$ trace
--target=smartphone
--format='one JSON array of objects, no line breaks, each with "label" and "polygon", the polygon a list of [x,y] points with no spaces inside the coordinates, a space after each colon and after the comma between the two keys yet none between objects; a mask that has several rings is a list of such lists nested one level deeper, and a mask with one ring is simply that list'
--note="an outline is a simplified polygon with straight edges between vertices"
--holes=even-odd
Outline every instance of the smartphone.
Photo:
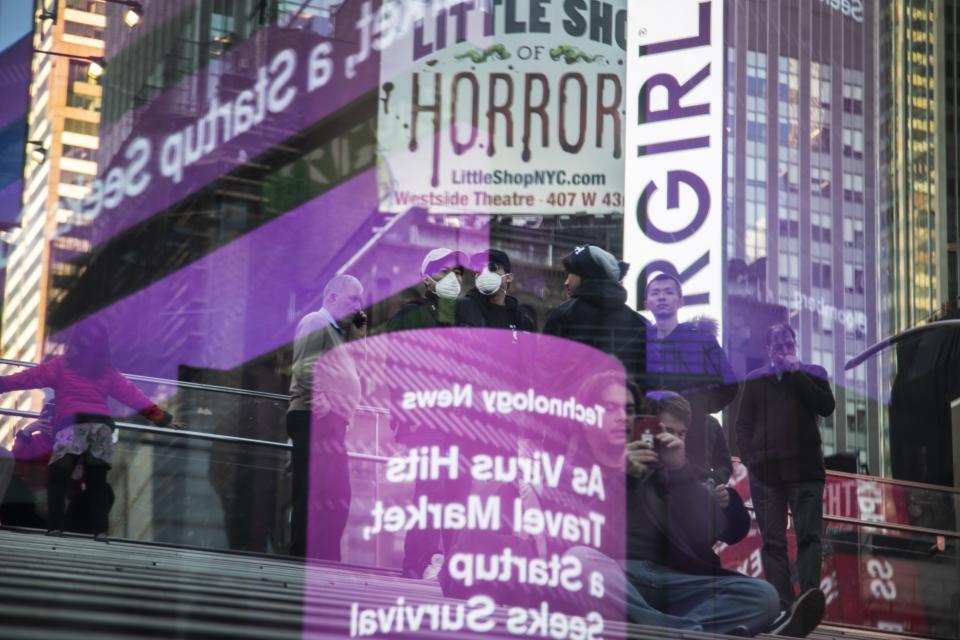
[{"label": "smartphone", "polygon": [[663,428],[657,415],[638,415],[635,420],[634,425],[632,440],[642,442],[648,445],[652,448],[656,446],[656,441],[655,436],[663,432]]},{"label": "smartphone", "polygon": [[365,313],[361,310],[356,313],[353,317],[353,323],[357,328],[361,328],[365,325],[367,321],[367,317]]}]

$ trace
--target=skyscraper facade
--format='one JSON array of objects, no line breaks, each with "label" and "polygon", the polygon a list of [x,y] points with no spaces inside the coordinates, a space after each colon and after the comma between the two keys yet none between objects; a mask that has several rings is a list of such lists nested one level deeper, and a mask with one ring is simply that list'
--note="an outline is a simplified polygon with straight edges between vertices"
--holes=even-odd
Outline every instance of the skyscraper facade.
[{"label": "skyscraper facade", "polygon": [[[5,233],[5,240],[11,247],[7,263],[0,348],[3,358],[37,362],[43,354],[49,290],[56,276],[50,257],[51,241],[58,236],[62,227],[78,223],[74,204],[87,195],[90,183],[97,175],[97,152],[101,86],[88,75],[89,62],[84,58],[104,56],[105,3],[95,0],[48,0],[37,12],[51,16],[38,22],[33,46],[40,51],[34,55],[29,122],[29,139],[42,144],[46,154],[41,162],[37,156],[28,161],[20,226]],[[36,408],[38,396],[24,394],[18,397],[4,396],[0,403],[22,409]],[[11,437],[10,429],[0,430],[0,442]]]},{"label": "skyscraper facade", "polygon": [[822,427],[826,453],[855,452],[861,465],[878,472],[881,462],[876,373],[863,366],[844,372],[845,361],[863,350],[877,335],[875,298],[871,286],[876,280],[876,242],[874,58],[873,8],[867,3],[800,2],[796,0],[774,3],[741,0],[727,4],[726,129],[726,247],[728,262],[746,264],[755,285],[747,289],[759,302],[786,307],[792,326],[796,329],[803,359],[826,367],[836,385],[838,410]]}]

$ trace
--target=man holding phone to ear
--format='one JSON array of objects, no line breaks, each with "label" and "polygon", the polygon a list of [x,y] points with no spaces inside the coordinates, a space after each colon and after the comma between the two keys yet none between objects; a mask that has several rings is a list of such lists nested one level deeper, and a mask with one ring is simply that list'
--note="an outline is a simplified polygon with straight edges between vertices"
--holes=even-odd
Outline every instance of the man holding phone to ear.
[{"label": "man holding phone to ear", "polygon": [[[825,471],[818,419],[832,414],[836,403],[824,367],[802,363],[797,356],[796,333],[788,323],[771,325],[767,334],[769,365],[748,374],[737,418],[736,431],[741,460],[748,467],[752,499],[763,542],[761,557],[767,580],[777,588],[782,608],[789,610],[802,600],[824,601],[819,589],[821,570],[821,528]],[[792,513],[797,543],[797,567],[801,596],[796,598],[791,576],[786,538],[788,504]]]},{"label": "man holding phone to ear", "polygon": [[[344,350],[334,351],[348,341],[363,338],[366,334],[366,317],[363,313],[363,286],[354,276],[338,275],[330,280],[323,291],[323,306],[317,311],[309,313],[298,324],[295,334],[289,408],[286,420],[287,431],[292,443],[292,483],[291,556],[306,556],[308,500],[311,508],[323,511],[325,527],[313,533],[312,557],[335,561],[340,561],[340,541],[346,525],[351,497],[348,461],[345,445],[345,433],[360,399],[360,382],[356,364]],[[323,452],[323,464],[311,465],[311,440],[315,449]],[[310,474],[320,474],[323,478],[313,483],[320,493],[309,496]]]}]

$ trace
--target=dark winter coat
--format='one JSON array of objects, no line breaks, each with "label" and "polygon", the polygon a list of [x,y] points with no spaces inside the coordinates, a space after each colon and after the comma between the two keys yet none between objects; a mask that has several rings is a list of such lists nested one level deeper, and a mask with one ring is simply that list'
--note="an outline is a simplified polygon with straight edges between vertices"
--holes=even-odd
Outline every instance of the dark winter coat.
[{"label": "dark winter coat", "polygon": [[428,292],[425,297],[411,300],[404,304],[389,320],[386,328],[387,332],[405,330],[431,328],[439,326],[452,326],[452,314],[449,321],[444,321],[440,312],[440,305],[449,302],[452,306],[456,301],[443,301],[434,293]]},{"label": "dark winter coat", "polygon": [[779,374],[770,366],[750,372],[747,377],[736,423],[737,440],[741,458],[752,474],[769,483],[824,480],[825,474],[821,437],[818,425],[818,416],[830,416],[835,408],[835,401],[825,369],[819,366],[803,364],[798,372]]},{"label": "dark winter coat", "polygon": [[[679,324],[666,338],[657,339],[653,327],[647,345],[645,389],[671,390],[681,394],[691,405],[691,420],[686,444],[688,460],[705,469],[717,468],[719,461],[712,456],[719,451],[716,445],[716,433],[706,421],[708,415],[722,410],[736,398],[738,386],[735,374],[716,338],[717,323],[708,317]],[[730,464],[728,451],[726,465]],[[724,441],[723,450],[727,449]]]},{"label": "dark winter coat", "polygon": [[492,301],[492,296],[486,296],[475,288],[457,301],[456,314],[456,325],[464,327],[477,327],[510,329],[531,332],[537,330],[533,322],[520,308],[518,300],[514,296],[507,295],[504,306],[495,305]]},{"label": "dark winter coat", "polygon": [[642,479],[628,477],[628,558],[632,560],[647,560],[680,572],[701,575],[727,574],[714,550],[714,545],[718,541],[734,544],[745,538],[750,529],[750,517],[738,493],[728,488],[731,503],[724,509],[720,508],[711,491],[700,481],[699,470],[689,465],[679,470],[669,471],[662,468]]},{"label": "dark winter coat", "polygon": [[544,329],[545,334],[569,339],[595,348],[618,358],[624,366],[629,376],[635,379],[643,374],[646,360],[645,349],[647,330],[647,322],[642,316],[625,304],[627,292],[618,282],[605,280],[584,280],[572,294],[571,299],[554,308],[548,316]]},{"label": "dark winter coat", "polygon": [[705,428],[706,446],[704,454],[704,470],[719,484],[726,484],[734,471],[725,430],[717,419],[710,415],[705,416]]}]

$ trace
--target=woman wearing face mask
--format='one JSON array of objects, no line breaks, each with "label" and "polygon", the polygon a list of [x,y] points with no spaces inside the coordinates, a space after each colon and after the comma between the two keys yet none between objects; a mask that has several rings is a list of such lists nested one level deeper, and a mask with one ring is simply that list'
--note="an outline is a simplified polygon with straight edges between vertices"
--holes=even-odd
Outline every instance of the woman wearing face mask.
[{"label": "woman wearing face mask", "polygon": [[[456,306],[461,289],[463,266],[468,261],[462,253],[439,247],[429,252],[421,263],[421,275],[425,291],[423,297],[409,301],[387,323],[387,332],[453,326]],[[439,530],[414,528],[405,534],[402,570],[405,577],[419,579],[438,567],[449,550],[455,532],[443,532]],[[416,420],[411,414],[399,412],[390,416],[397,444],[411,448],[448,444],[448,436]],[[470,487],[469,474],[461,474],[457,481],[442,477],[436,480],[417,478],[414,486],[413,501],[425,495],[433,502],[457,502],[463,500]]]},{"label": "woman wearing face mask", "polygon": [[473,257],[473,265],[477,275],[474,286],[458,303],[456,309],[456,326],[498,328],[532,332],[536,330],[533,322],[522,310],[517,299],[507,293],[513,279],[510,260],[505,252],[493,249]]},{"label": "woman wearing face mask", "polygon": [[428,328],[454,325],[457,299],[461,291],[463,268],[467,258],[461,253],[443,247],[430,251],[421,263],[421,273],[425,296],[408,301],[387,323],[387,332],[404,330]]}]

